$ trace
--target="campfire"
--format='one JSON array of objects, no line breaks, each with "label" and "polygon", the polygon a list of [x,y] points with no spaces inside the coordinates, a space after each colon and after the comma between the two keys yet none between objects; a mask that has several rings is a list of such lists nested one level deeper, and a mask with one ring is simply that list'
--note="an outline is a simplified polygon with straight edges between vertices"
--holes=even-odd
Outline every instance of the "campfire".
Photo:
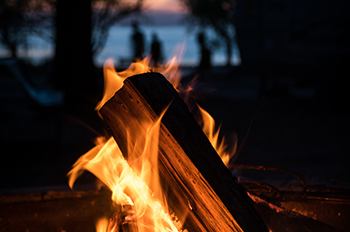
[{"label": "campfire", "polygon": [[134,63],[125,71],[117,73],[114,68],[112,60],[107,60],[104,68],[105,82],[105,95],[96,108],[113,136],[106,140],[102,138],[96,139],[97,145],[78,160],[69,174],[69,186],[73,187],[74,182],[84,169],[92,173],[112,191],[112,200],[116,206],[116,212],[110,219],[106,218],[99,221],[97,231],[240,231],[267,231],[266,226],[255,209],[253,203],[237,180],[223,164],[229,165],[230,156],[223,142],[218,142],[218,135],[213,118],[203,109],[199,107],[202,117],[203,131],[200,127],[179,94],[185,96],[189,89],[181,88],[175,57],[168,67],[151,70],[148,65],[150,59],[146,58],[140,62]]},{"label": "campfire", "polygon": [[[178,61],[175,57],[168,66],[153,69],[148,66],[150,60],[146,59],[131,65],[126,71],[116,73],[112,59],[106,62],[104,72],[106,80],[105,95],[96,109],[108,127],[112,137],[96,137],[96,146],[77,160],[69,174],[69,184],[72,189],[77,178],[86,170],[90,172],[100,180],[98,186],[106,186],[94,191],[90,187],[82,189],[78,183],[73,191],[48,188],[18,195],[0,196],[0,231],[96,231],[100,232],[123,231],[259,231],[325,232],[347,231],[349,227],[349,191],[308,186],[302,176],[287,170],[264,166],[238,165],[233,162],[237,157],[235,140],[230,141],[231,151],[219,137],[219,132],[210,114],[189,100],[191,91],[195,88],[193,80],[188,86],[181,86],[177,66]],[[263,182],[246,179],[237,180],[232,174],[229,169],[285,172],[299,179],[299,189],[282,190]],[[194,106],[200,114],[200,118],[195,117],[190,111]]]}]

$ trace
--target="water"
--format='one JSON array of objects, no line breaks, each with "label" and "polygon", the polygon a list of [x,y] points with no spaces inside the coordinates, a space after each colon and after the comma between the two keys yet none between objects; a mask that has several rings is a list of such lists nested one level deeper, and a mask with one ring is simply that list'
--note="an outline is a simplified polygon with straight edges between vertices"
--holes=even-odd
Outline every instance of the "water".
[{"label": "water", "polygon": [[[188,30],[188,27],[184,25],[173,25],[171,26],[144,26],[140,28],[144,34],[146,42],[146,56],[149,52],[152,33],[157,33],[158,37],[162,43],[163,56],[167,61],[174,55],[176,47],[185,42],[186,49],[183,55],[181,62],[182,65],[194,66],[199,63],[199,48],[196,39],[196,33],[192,29],[191,34]],[[111,27],[107,41],[104,49],[94,57],[95,64],[98,66],[102,66],[106,59],[113,58],[116,64],[120,63],[124,60],[130,60],[131,51],[130,36],[133,32],[131,27],[117,25],[112,27]],[[44,60],[53,57],[54,53],[54,44],[48,42],[38,37],[33,36],[29,38],[29,44],[27,49],[21,48],[18,55],[23,58],[29,59],[33,63],[39,63]],[[223,49],[218,49],[213,51],[212,58],[213,65],[224,65],[226,61],[225,53]],[[238,49],[234,46],[233,53],[232,64],[240,64],[240,59]],[[0,57],[4,57],[8,56],[8,52],[4,48],[0,46]],[[208,30],[207,34],[209,38],[214,36],[213,32]]]}]

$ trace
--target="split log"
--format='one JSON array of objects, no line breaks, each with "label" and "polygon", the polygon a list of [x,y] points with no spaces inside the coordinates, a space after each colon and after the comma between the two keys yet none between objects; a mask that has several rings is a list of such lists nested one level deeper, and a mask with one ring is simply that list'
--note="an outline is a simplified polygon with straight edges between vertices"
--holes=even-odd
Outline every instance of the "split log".
[{"label": "split log", "polygon": [[99,110],[124,155],[128,160],[128,143],[136,142],[128,135],[129,131],[137,136],[144,136],[143,120],[156,121],[163,110],[169,106],[161,120],[159,140],[158,165],[161,183],[166,195],[169,206],[180,220],[184,220],[179,216],[187,216],[184,222],[184,229],[191,231],[211,231],[215,232],[244,231],[268,231],[262,219],[255,209],[252,200],[248,197],[244,188],[239,184],[237,180],[225,166],[185,104],[171,84],[160,73],[148,73],[129,77],[124,82],[124,86]]}]

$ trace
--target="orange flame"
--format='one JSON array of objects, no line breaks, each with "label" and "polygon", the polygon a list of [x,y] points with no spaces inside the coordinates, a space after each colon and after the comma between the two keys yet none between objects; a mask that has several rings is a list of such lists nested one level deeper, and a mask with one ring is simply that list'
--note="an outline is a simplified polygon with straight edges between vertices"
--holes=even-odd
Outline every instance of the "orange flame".
[{"label": "orange flame", "polygon": [[176,53],[171,60],[164,65],[157,64],[155,68],[151,68],[149,65],[151,61],[149,56],[140,61],[133,63],[124,71],[120,72],[116,72],[114,65],[113,59],[110,58],[106,60],[103,70],[104,72],[104,84],[105,82],[104,90],[104,94],[102,99],[97,105],[95,110],[99,110],[115,93],[117,91],[123,86],[123,82],[127,77],[152,71],[161,73],[166,77],[170,83],[172,83],[175,89],[179,86],[181,78],[181,74],[179,70],[180,60],[182,59],[185,49],[185,43],[181,43],[183,44],[178,44],[175,48]]},{"label": "orange flame", "polygon": [[96,232],[106,232],[108,227],[108,219],[106,218],[102,218],[98,220],[96,224],[96,228],[97,228]]},{"label": "orange flame", "polygon": [[221,158],[223,162],[227,167],[231,158],[234,154],[237,148],[236,138],[234,138],[233,144],[235,146],[228,151],[228,145],[225,141],[225,137],[223,137],[220,142],[219,135],[221,124],[216,130],[215,126],[216,128],[215,122],[212,116],[206,111],[198,105],[197,106],[200,111],[202,119],[202,129],[203,131],[206,135],[208,139]]},{"label": "orange flame", "polygon": [[[182,226],[177,222],[177,228],[170,219],[169,215],[165,209],[167,208],[160,186],[157,166],[158,144],[160,118],[156,123],[150,122],[144,122],[148,128],[145,136],[139,136],[146,140],[133,143],[136,147],[129,147],[128,150],[138,154],[129,154],[129,165],[125,160],[118,146],[112,137],[106,142],[102,142],[99,138],[99,143],[87,153],[78,159],[69,173],[69,186],[72,188],[77,177],[81,174],[83,170],[87,170],[92,173],[106,185],[112,192],[112,200],[118,204],[123,205],[132,205],[135,212],[134,217],[136,218],[138,226],[138,231],[178,231]],[[98,111],[118,90],[122,88],[124,80],[130,76],[153,71],[157,71],[168,77],[168,80],[176,87],[180,81],[180,75],[178,71],[179,63],[179,59],[182,55],[184,50],[184,44],[178,54],[164,66],[158,65],[153,70],[149,67],[150,61],[149,57],[132,64],[124,71],[120,72],[116,72],[113,60],[109,59],[105,62],[104,67],[105,88],[103,97],[96,107]],[[102,231],[108,229],[112,232],[114,229],[106,224],[104,220],[100,220],[97,225],[97,229]],[[133,136],[130,131],[129,136]]]},{"label": "orange flame", "polygon": [[[112,200],[120,205],[128,205],[133,206],[133,214],[129,215],[129,219],[137,221],[138,231],[142,232],[151,231],[171,231],[175,232],[179,230],[173,223],[166,208],[166,202],[162,194],[159,180],[157,160],[159,131],[161,116],[154,125],[149,123],[145,136],[145,141],[138,142],[135,146],[143,146],[143,149],[135,148],[135,152],[141,151],[142,154],[133,155],[141,158],[142,164],[140,172],[134,170],[138,168],[129,166],[114,139],[110,138],[105,144],[99,144],[77,160],[72,169],[68,174],[69,178],[69,186],[72,188],[76,179],[84,169],[93,174],[105,184],[112,192]],[[106,227],[106,223],[98,223],[99,227],[98,230],[102,230],[101,227]]]},{"label": "orange flame", "polygon": [[117,73],[114,67],[114,62],[112,58],[107,59],[104,65],[103,71],[104,73],[104,94],[102,100],[97,104],[96,109],[96,110],[100,110],[103,105],[115,94],[115,92],[122,88],[123,84],[123,82],[127,77],[148,72],[150,69],[148,65],[150,61],[151,60],[147,57],[139,62],[133,63],[124,71],[120,72]]},{"label": "orange flame", "polygon": [[[137,231],[143,232],[154,231],[180,231],[182,228],[181,221],[174,224],[170,217],[165,198],[162,193],[161,185],[159,181],[158,166],[157,162],[159,131],[162,114],[156,122],[145,122],[144,128],[149,128],[142,135],[137,138],[132,138],[134,147],[129,144],[128,163],[124,158],[118,146],[112,137],[106,141],[102,138],[96,139],[97,145],[77,160],[72,169],[68,174],[69,178],[69,186],[73,188],[74,183],[84,170],[91,172],[107,186],[112,192],[112,200],[119,205],[132,206],[133,213],[129,215],[127,220],[132,221],[137,221]],[[136,63],[132,63],[127,70],[120,72],[116,72],[113,60],[109,59],[105,62],[104,67],[105,88],[103,97],[96,107],[98,111],[118,90],[122,88],[124,80],[130,76],[152,71],[160,72],[169,80],[178,91],[192,91],[193,85],[186,89],[180,88],[180,81],[181,75],[178,69],[181,58],[185,49],[185,44],[182,44],[177,55],[173,58],[165,65],[158,65],[154,68],[149,68],[150,60],[148,57]],[[213,119],[206,111],[199,107],[203,119],[202,129],[226,165],[228,164],[230,156],[223,141],[219,142],[219,129],[215,129],[215,124]],[[97,232],[107,231],[111,232],[116,230],[117,225],[113,225],[113,220],[102,219],[97,222]],[[127,135],[134,136],[130,130]],[[186,93],[183,96],[188,97]]]}]

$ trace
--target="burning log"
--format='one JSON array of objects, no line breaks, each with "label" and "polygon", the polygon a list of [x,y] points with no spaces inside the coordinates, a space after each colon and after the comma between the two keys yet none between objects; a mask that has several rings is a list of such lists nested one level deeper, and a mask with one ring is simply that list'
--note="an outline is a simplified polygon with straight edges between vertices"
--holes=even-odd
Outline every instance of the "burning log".
[{"label": "burning log", "polygon": [[[167,200],[170,208],[183,224],[183,228],[189,231],[268,231],[262,219],[255,209],[252,201],[247,195],[244,189],[225,166],[185,104],[170,83],[160,73],[148,73],[130,77],[124,81],[124,85],[99,111],[128,162],[133,162],[134,158],[130,159],[129,143],[137,143],[127,134],[130,132],[135,133],[136,137],[145,135],[141,132],[145,130],[142,122],[146,120],[156,122],[163,110],[168,107],[161,120],[159,139],[159,147],[158,166],[162,187],[168,198]],[[186,216],[186,221],[179,216]]]}]

